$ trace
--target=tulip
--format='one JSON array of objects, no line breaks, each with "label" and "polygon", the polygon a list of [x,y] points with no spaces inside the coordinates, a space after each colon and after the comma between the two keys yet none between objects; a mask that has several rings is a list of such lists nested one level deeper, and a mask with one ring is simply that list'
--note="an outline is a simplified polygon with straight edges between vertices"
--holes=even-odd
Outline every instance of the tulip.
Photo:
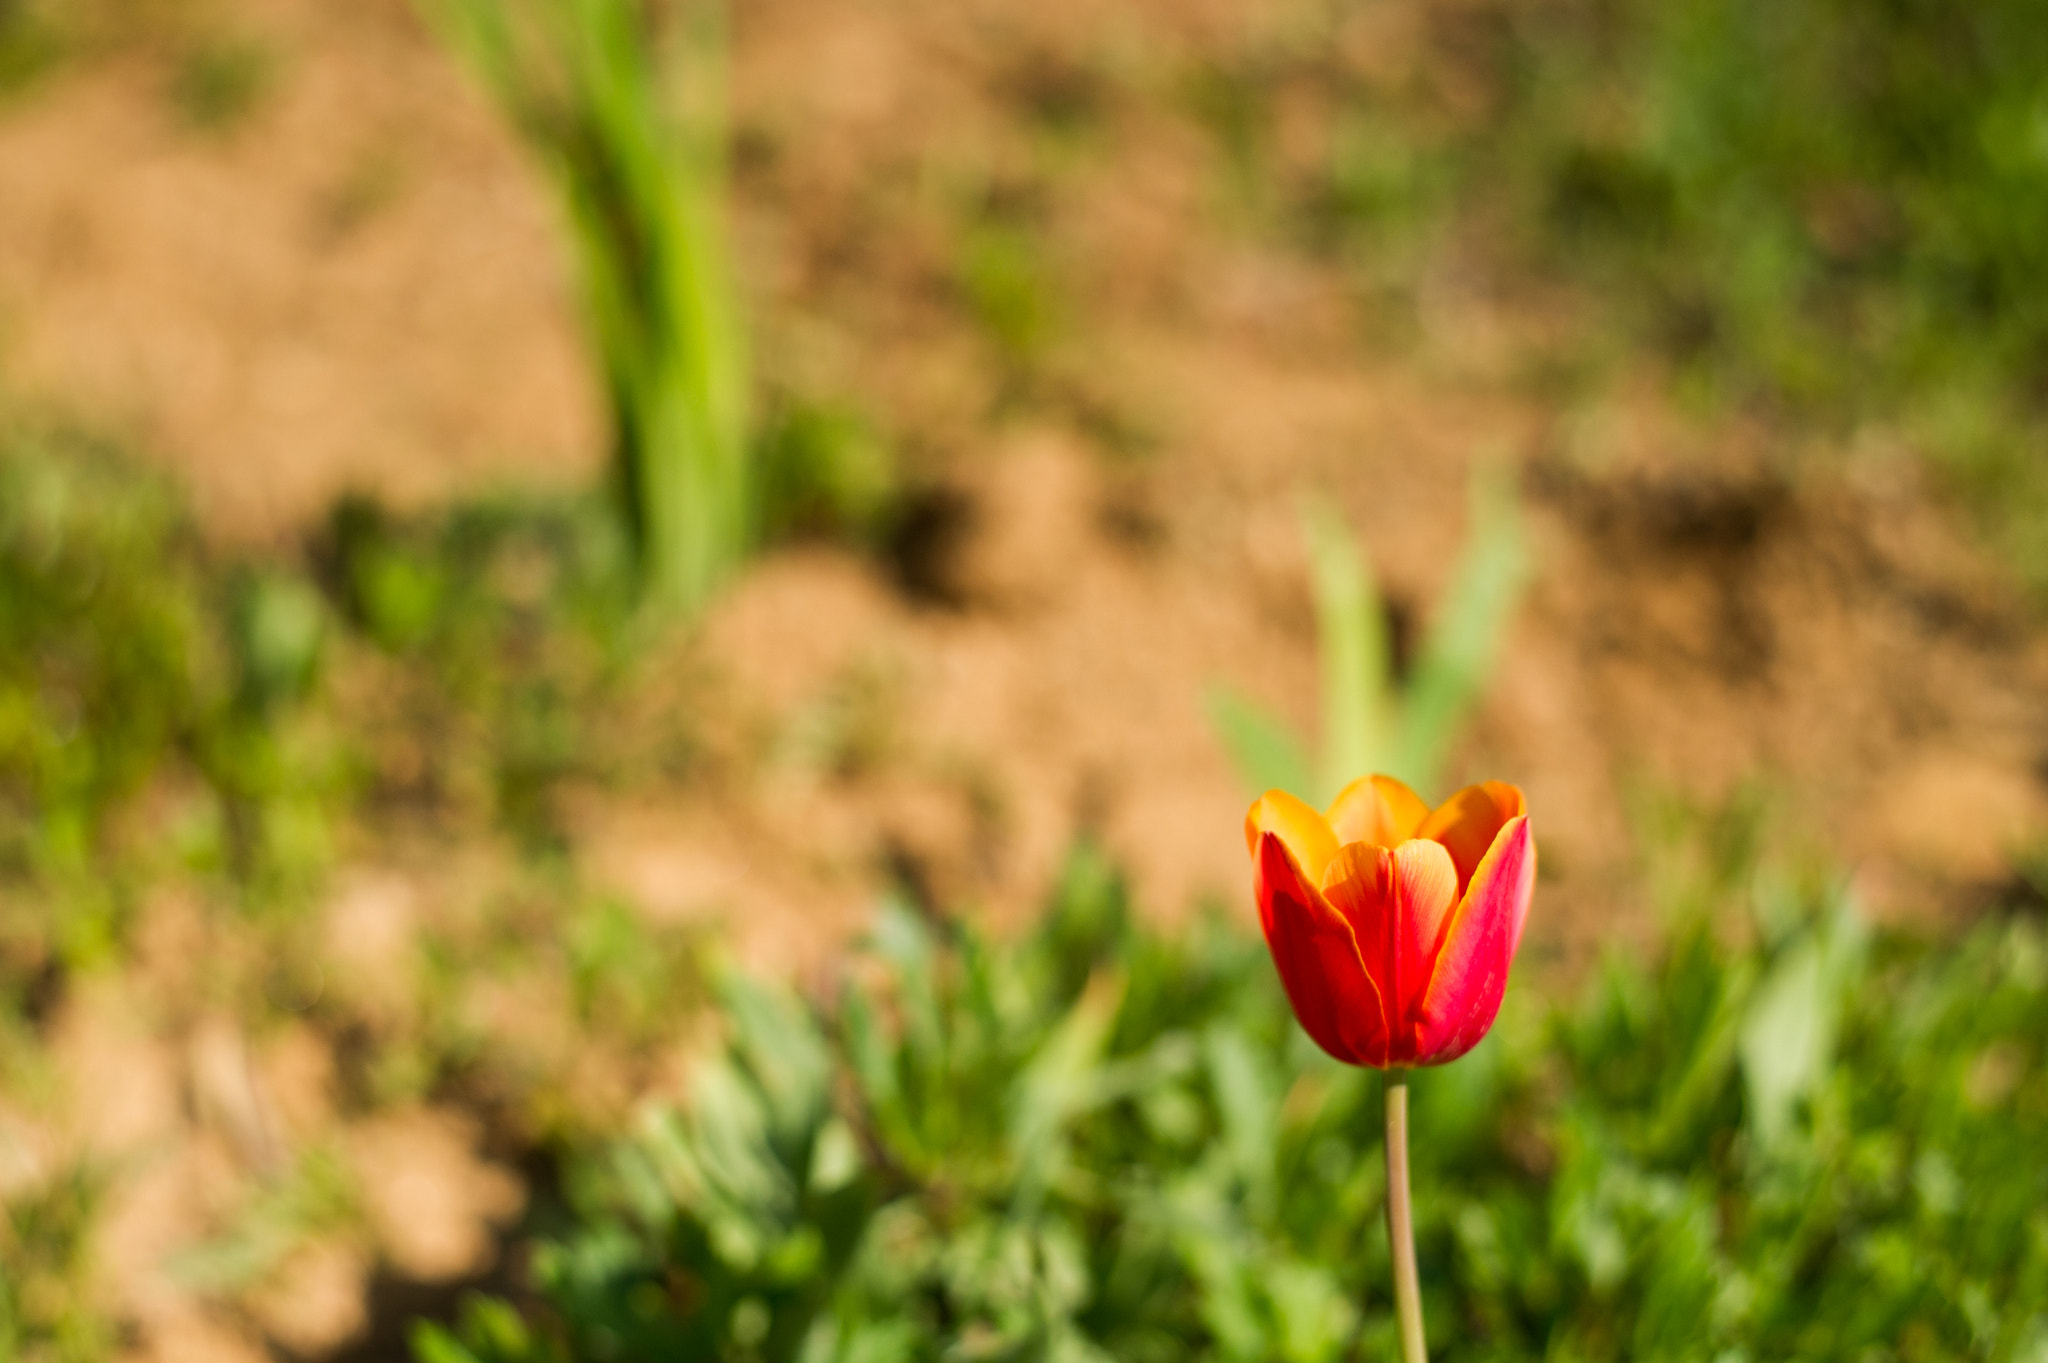
[{"label": "tulip", "polygon": [[1352,782],[1323,814],[1283,791],[1269,791],[1252,806],[1244,823],[1262,928],[1289,1001],[1303,1028],[1322,1049],[1341,1062],[1385,1071],[1389,1233],[1402,1352],[1407,1363],[1426,1363],[1409,1194],[1406,1071],[1456,1060],[1480,1041],[1495,1021],[1532,898],[1537,855],[1521,790],[1499,781],[1465,788],[1433,811],[1406,784],[1376,774]]},{"label": "tulip", "polygon": [[1465,1054],[1488,1032],[1497,1014],[1532,897],[1537,858],[1523,794],[1500,781],[1465,788],[1432,812],[1408,786],[1383,775],[1353,781],[1323,815],[1284,791],[1269,791],[1252,806],[1245,825],[1262,928],[1294,1011],[1307,1033],[1336,1060],[1388,1070],[1446,1063]]}]

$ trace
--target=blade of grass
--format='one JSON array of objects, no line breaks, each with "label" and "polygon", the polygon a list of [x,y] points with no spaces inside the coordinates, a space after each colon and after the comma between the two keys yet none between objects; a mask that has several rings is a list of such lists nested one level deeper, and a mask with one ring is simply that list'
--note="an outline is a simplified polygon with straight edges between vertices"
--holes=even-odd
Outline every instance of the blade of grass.
[{"label": "blade of grass", "polygon": [[1281,722],[1232,689],[1214,685],[1206,696],[1210,721],[1246,785],[1256,793],[1276,788],[1289,791],[1308,791],[1313,778],[1310,757],[1299,740]]},{"label": "blade of grass", "polygon": [[725,182],[721,36],[710,4],[685,14],[673,5],[638,6],[623,0],[421,0],[544,160],[564,204],[579,262],[589,320],[615,417],[613,487],[638,557],[643,594],[656,605],[688,615],[738,566],[754,539],[755,491],[747,437],[749,380],[745,344],[722,214]]},{"label": "blade of grass", "polygon": [[1319,804],[1335,796],[1346,782],[1364,772],[1384,769],[1392,699],[1389,647],[1377,586],[1361,550],[1340,516],[1325,503],[1309,502],[1302,511],[1316,604],[1322,675],[1322,748],[1315,802]]},{"label": "blade of grass", "polygon": [[1508,620],[1526,577],[1527,560],[1513,486],[1501,471],[1481,468],[1472,479],[1470,529],[1452,584],[1426,635],[1404,698],[1401,730],[1393,770],[1425,793],[1440,779],[1442,763],[1492,672]]}]

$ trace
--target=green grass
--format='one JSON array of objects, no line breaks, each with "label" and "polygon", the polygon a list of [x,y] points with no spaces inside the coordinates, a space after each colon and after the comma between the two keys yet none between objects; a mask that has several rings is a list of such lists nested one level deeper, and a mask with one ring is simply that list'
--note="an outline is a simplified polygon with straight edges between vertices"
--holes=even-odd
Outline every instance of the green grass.
[{"label": "green grass", "polygon": [[198,31],[186,37],[175,59],[168,91],[173,108],[190,127],[206,133],[226,133],[247,122],[275,88],[279,74],[279,55],[264,41],[248,35],[221,31]]},{"label": "green grass", "polygon": [[[173,1018],[195,1007],[261,1034],[288,1013],[335,1045],[339,1102],[352,1115],[423,1102],[487,1104],[512,1141],[586,1132],[607,1110],[587,1071],[630,1087],[700,1006],[695,933],[655,924],[577,881],[560,796],[571,783],[663,785],[695,760],[687,708],[617,719],[645,638],[616,521],[594,500],[483,499],[440,513],[399,517],[351,502],[300,550],[251,556],[208,547],[169,481],[73,425],[17,419],[0,425],[0,1102],[34,1133],[76,1077],[51,1074],[46,1032],[74,992],[117,981],[143,990]],[[0,1359],[90,1363],[118,1352],[93,1241],[105,1205],[134,1167],[85,1163],[0,1131]],[[259,1179],[213,1238],[166,1265],[188,1288],[226,1300],[262,1282],[305,1240],[363,1235],[341,1169],[323,1150],[328,1131],[291,1165]],[[388,961],[371,995],[327,960],[326,915],[338,865],[422,846],[457,847],[490,869],[486,886],[441,886],[414,942]],[[145,907],[171,899],[203,915],[209,958],[189,985],[135,977]],[[548,1015],[533,1037],[507,1038],[479,1020],[508,989]]]},{"label": "green grass", "polygon": [[69,36],[51,12],[52,6],[27,0],[0,0],[0,101],[27,88],[62,62],[67,53]]},{"label": "green grass", "polygon": [[1528,120],[1493,151],[1496,167],[1518,163],[1536,260],[1579,278],[1632,337],[1666,357],[1684,385],[1714,400],[1844,435],[1871,425],[1899,430],[1997,530],[2025,576],[2048,584],[2048,484],[2042,472],[2041,396],[2048,371],[2048,135],[2040,93],[2048,79],[2048,40],[2031,6],[2011,0],[1864,5],[1822,0],[1776,6],[1746,0],[1690,0],[1576,12],[1568,22],[1526,33],[1514,116]]},{"label": "green grass", "polygon": [[118,934],[136,879],[107,864],[118,834],[117,815],[156,774],[174,765],[208,770],[223,804],[235,797],[241,778],[261,763],[262,739],[237,722],[237,663],[225,620],[211,608],[209,578],[178,502],[159,481],[143,476],[75,432],[46,429],[10,431],[11,457],[0,461],[0,810],[0,878],[66,901],[66,914],[22,916],[10,895],[6,951],[29,969],[47,953],[77,963],[102,955]]},{"label": "green grass", "polygon": [[88,1289],[90,1229],[102,1190],[102,1180],[86,1170],[73,1168],[0,1196],[0,1358],[56,1363],[92,1363],[111,1354],[116,1331],[98,1312]]},{"label": "green grass", "polygon": [[579,266],[594,358],[612,407],[614,451],[610,482],[644,599],[685,620],[694,615],[764,541],[790,533],[826,530],[858,539],[878,525],[894,487],[888,448],[851,407],[787,391],[770,372],[764,420],[727,221],[728,115],[724,85],[724,14],[717,0],[422,0],[423,7],[480,77],[552,178]]},{"label": "green grass", "polygon": [[[365,800],[372,818],[380,806],[438,808],[458,825],[504,830],[535,851],[559,850],[563,837],[555,796],[564,781],[594,777],[621,754],[602,738],[597,718],[628,673],[646,634],[634,622],[631,558],[612,521],[594,501],[543,502],[511,497],[465,504],[439,516],[398,519],[362,502],[344,503],[332,516],[323,551],[335,610],[351,634],[387,662],[380,672],[395,701],[378,725],[357,721],[372,745],[389,740],[413,755],[403,771],[388,766],[366,774]],[[647,761],[670,761],[679,728],[666,725],[640,736],[638,751]]]},{"label": "green grass", "polygon": [[628,568],[612,522],[590,502],[482,501],[436,517],[392,518],[363,503],[341,507],[312,553],[249,560],[209,551],[168,483],[73,427],[17,422],[0,433],[0,891],[0,975],[30,978],[40,969],[85,966],[118,950],[137,895],[158,879],[193,879],[254,916],[290,915],[319,889],[345,828],[393,819],[499,836],[544,854],[562,843],[556,793],[566,782],[687,759],[684,717],[634,736],[629,751],[596,725],[637,647]]},{"label": "green grass", "polygon": [[633,5],[621,0],[429,0],[426,6],[542,159],[555,182],[579,261],[595,351],[612,404],[616,447],[612,479],[649,597],[676,611],[693,614],[735,570],[756,538],[756,475],[750,442],[752,384],[724,216],[726,155],[720,40],[708,33],[712,5]]},{"label": "green grass", "polygon": [[[458,1329],[419,1328],[421,1363],[588,1359],[1335,1359],[1391,1353],[1377,1084],[1322,1057],[1293,1024],[1262,947],[1236,923],[1210,918],[1168,935],[1135,924],[1112,870],[1084,848],[1039,926],[1006,943],[896,905],[881,915],[863,968],[829,1001],[810,1004],[740,975],[726,981],[726,1039],[697,1070],[690,1103],[573,1167],[574,1224],[535,1256],[540,1311],[475,1301]],[[2048,936],[2036,920],[1995,916],[1958,943],[1933,943],[1865,928],[1837,884],[1758,854],[1760,827],[1740,810],[1709,817],[1667,809],[1645,835],[1669,943],[1652,961],[1610,960],[1575,1002],[1553,1008],[1517,987],[1493,1036],[1462,1063],[1418,1075],[1415,1100],[1420,1253],[1436,1357],[1478,1359],[2039,1359],[2048,1348],[2048,1073]]]},{"label": "green grass", "polygon": [[[1890,0],[1875,5],[1844,0],[1563,0],[1560,4],[1471,7],[1427,30],[1417,71],[1396,79],[1351,61],[1333,8],[1321,30],[1205,68],[1195,114],[1213,131],[1223,178],[1269,229],[1347,263],[1360,284],[1369,329],[1391,335],[1433,267],[1473,275],[1576,321],[1537,367],[1665,372],[1680,403],[1708,417],[1759,415],[1789,444],[1900,444],[1918,453],[1960,504],[1978,516],[2024,579],[2048,589],[2048,458],[2042,435],[2048,356],[2048,32],[2029,0]],[[1320,155],[1282,161],[1271,126],[1283,93],[1324,111],[1329,133]]]},{"label": "green grass", "polygon": [[1319,502],[1305,504],[1302,525],[1309,552],[1321,669],[1321,727],[1316,757],[1280,721],[1227,687],[1211,689],[1211,722],[1251,792],[1285,789],[1321,806],[1360,775],[1377,772],[1396,776],[1432,799],[1463,727],[1482,694],[1522,588],[1527,566],[1520,519],[1512,489],[1497,471],[1482,468],[1473,475],[1469,535],[1443,600],[1436,606],[1409,675],[1398,677],[1388,614],[1363,550],[1336,512]]}]

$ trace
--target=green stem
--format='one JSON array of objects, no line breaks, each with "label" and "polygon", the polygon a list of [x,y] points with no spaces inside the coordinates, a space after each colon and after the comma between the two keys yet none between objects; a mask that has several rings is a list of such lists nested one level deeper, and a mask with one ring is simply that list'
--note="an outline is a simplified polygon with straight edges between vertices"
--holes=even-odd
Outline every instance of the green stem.
[{"label": "green stem", "polygon": [[1405,1069],[1390,1069],[1385,1072],[1385,1100],[1387,1183],[1387,1216],[1398,1323],[1401,1337],[1403,1363],[1427,1363],[1419,1282],[1415,1256],[1410,1191],[1408,1147],[1408,1077]]}]

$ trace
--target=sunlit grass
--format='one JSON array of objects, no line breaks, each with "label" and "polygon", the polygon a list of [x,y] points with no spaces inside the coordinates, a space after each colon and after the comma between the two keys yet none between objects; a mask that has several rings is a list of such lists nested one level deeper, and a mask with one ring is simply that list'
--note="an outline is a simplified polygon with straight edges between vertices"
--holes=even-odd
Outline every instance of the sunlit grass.
[{"label": "sunlit grass", "polygon": [[110,1354],[117,1333],[95,1299],[91,1255],[93,1220],[104,1191],[104,1179],[96,1172],[75,1166],[36,1180],[9,1179],[13,1187],[0,1200],[0,1357],[56,1363],[96,1363]]},{"label": "sunlit grass", "polygon": [[534,148],[556,184],[580,265],[589,326],[612,406],[615,448],[613,480],[647,594],[672,610],[693,614],[738,567],[756,537],[756,485],[750,438],[753,383],[726,225],[726,129],[716,5],[634,5],[618,0],[432,0],[426,5]]},{"label": "sunlit grass", "polygon": [[[891,905],[839,995],[813,1005],[742,976],[726,982],[727,1041],[699,1067],[690,1104],[581,1164],[571,1181],[579,1221],[534,1258],[546,1311],[524,1319],[504,1304],[477,1303],[456,1331],[422,1326],[416,1348],[426,1363],[685,1356],[736,1360],[991,1357],[1331,1360],[1391,1350],[1375,1084],[1325,1058],[1293,1027],[1264,953],[1242,926],[1211,919],[1166,936],[1136,924],[1110,867],[1084,848],[1039,924],[1011,942]],[[1615,955],[1577,1001],[1555,1007],[1519,987],[1494,1034],[1461,1065],[1416,1075],[1418,1227],[1434,1349],[1442,1359],[2025,1358],[2048,1343],[2048,1221],[2043,1221],[2048,942],[2034,921],[1993,918],[1957,947],[1871,931],[1837,882],[1779,857],[1751,809],[1704,812],[1665,802],[1642,827],[1667,944],[1647,961]]]},{"label": "sunlit grass", "polygon": [[1515,493],[1498,470],[1482,468],[1473,476],[1468,533],[1443,599],[1435,605],[1409,675],[1397,675],[1391,624],[1365,550],[1334,511],[1322,503],[1307,503],[1302,516],[1316,610],[1321,726],[1312,750],[1276,719],[1227,687],[1211,690],[1211,721],[1252,794],[1278,787],[1322,805],[1362,773],[1390,774],[1426,793],[1436,793],[1446,763],[1492,672],[1528,569]]},{"label": "sunlit grass", "polygon": [[[2041,420],[2048,345],[2048,143],[2040,93],[2048,78],[2048,32],[2026,0],[1870,6],[1843,0],[1636,0],[1476,8],[1429,30],[1411,75],[1394,79],[1344,55],[1342,10],[1320,15],[1298,39],[1210,60],[1192,83],[1194,116],[1209,128],[1235,213],[1258,229],[1342,263],[1361,284],[1361,325],[1371,336],[1414,338],[1430,275],[1465,277],[1508,306],[1532,305],[1553,323],[1536,364],[1552,372],[1662,374],[1677,405],[1705,418],[1760,417],[1790,447],[1908,447],[1937,475],[1938,485],[1985,528],[2022,578],[2048,589],[2048,467]],[[1318,109],[1324,133],[1314,152],[1282,156],[1275,109]]]}]

